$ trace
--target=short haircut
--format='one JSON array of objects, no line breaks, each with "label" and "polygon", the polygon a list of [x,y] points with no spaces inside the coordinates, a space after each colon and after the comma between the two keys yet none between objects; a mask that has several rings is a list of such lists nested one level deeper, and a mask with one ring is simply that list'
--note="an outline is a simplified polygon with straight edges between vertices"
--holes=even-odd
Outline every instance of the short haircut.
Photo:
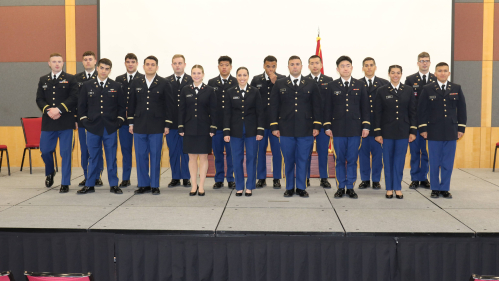
[{"label": "short haircut", "polygon": [[220,56],[218,60],[218,64],[219,64],[224,61],[226,61],[230,63],[232,66],[232,59],[228,56]]},{"label": "short haircut", "polygon": [[110,60],[106,58],[103,58],[98,61],[98,66],[101,66],[99,65],[104,64],[110,66],[110,68],[112,68],[112,64],[111,60]]},{"label": "short haircut", "polygon": [[134,60],[137,62],[138,62],[138,60],[137,56],[133,53],[128,53],[125,57],[125,62],[127,59]]},{"label": "short haircut", "polygon": [[321,63],[322,63],[322,58],[320,56],[316,55],[312,55],[309,59],[308,61],[310,64],[310,60],[315,58],[319,58]]},{"label": "short haircut", "polygon": [[442,66],[446,66],[449,67],[449,65],[447,63],[443,62],[439,62],[435,67],[435,69]]},{"label": "short haircut", "polygon": [[201,69],[203,74],[204,74],[204,68],[200,65],[197,64],[195,65],[191,68],[191,72],[192,74],[192,70],[196,68]]},{"label": "short haircut", "polygon": [[338,68],[339,64],[343,61],[347,61],[351,63],[349,64],[352,64],[352,59],[348,56],[342,55],[344,56],[341,56],[337,59],[336,64]]},{"label": "short haircut", "polygon": [[172,63],[174,59],[178,58],[182,58],[185,64],[185,57],[181,54],[175,54],[172,58]]},{"label": "short haircut", "polygon": [[293,55],[288,59],[288,63],[289,65],[289,61],[297,59],[300,60],[301,63],[301,58],[299,56]]},{"label": "short haircut", "polygon": [[375,63],[373,64],[376,65],[376,63],[374,59],[375,58],[370,57],[366,57],[362,62],[362,66],[364,66],[364,63],[367,61],[371,60]]},{"label": "short haircut", "polygon": [[430,57],[429,53],[425,52],[421,52],[418,56],[418,62],[420,58],[424,58],[426,57],[430,58]]},{"label": "short haircut", "polygon": [[402,74],[403,71],[401,66],[399,65],[391,65],[390,67],[389,65],[388,73],[390,73],[393,68],[399,68]]},{"label": "short haircut", "polygon": [[83,53],[82,58],[88,56],[93,56],[95,60],[96,58],[96,56],[94,52],[92,51],[87,51]]},{"label": "short haircut", "polygon": [[149,60],[154,60],[156,63],[157,66],[159,64],[158,61],[157,57],[151,55],[151,56],[146,57],[144,60],[144,65],[146,61],[146,60],[151,59]]},{"label": "short haircut", "polygon": [[61,57],[63,56],[59,53],[51,53],[49,59],[53,57]]},{"label": "short haircut", "polygon": [[276,62],[277,64],[277,60],[276,57],[275,57],[271,55],[270,55],[264,58],[264,65],[265,63],[266,62]]},{"label": "short haircut", "polygon": [[236,76],[237,74],[240,70],[246,70],[248,75],[249,75],[249,71],[246,67],[242,66],[244,67],[239,67],[236,72]]}]

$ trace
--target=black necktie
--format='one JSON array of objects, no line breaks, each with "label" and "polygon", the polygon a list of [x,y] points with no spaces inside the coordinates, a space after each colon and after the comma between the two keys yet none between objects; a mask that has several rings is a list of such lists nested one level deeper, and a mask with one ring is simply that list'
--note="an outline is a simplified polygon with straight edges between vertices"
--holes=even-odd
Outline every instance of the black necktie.
[{"label": "black necktie", "polygon": [[348,92],[349,83],[350,82],[346,81],[344,82],[346,91]]},{"label": "black necktie", "polygon": [[397,88],[394,88],[395,93],[399,93],[398,92]]},{"label": "black necktie", "polygon": [[298,86],[297,82],[298,84],[298,79],[294,79],[293,81],[294,83],[294,87],[297,88]]},{"label": "black necktie", "polygon": [[104,88],[104,82],[100,82],[101,89],[102,88]]},{"label": "black necktie", "polygon": [[224,85],[227,84],[228,80],[226,79],[222,79]]},{"label": "black necktie", "polygon": [[196,93],[197,95],[199,90],[199,89],[200,88],[196,87],[194,89]]},{"label": "black necktie", "polygon": [[443,92],[445,92],[446,88],[445,90],[445,85],[441,85],[443,86],[441,87]]},{"label": "black necktie", "polygon": [[86,79],[90,79],[91,77],[90,73],[89,75],[88,73],[88,78]]},{"label": "black necktie", "polygon": [[421,84],[425,85],[426,83],[426,75],[423,75],[422,79],[423,83]]},{"label": "black necktie", "polygon": [[54,74],[53,80],[57,80],[57,76]]},{"label": "black necktie", "polygon": [[177,80],[178,81],[176,81],[178,85],[179,87],[181,83],[180,79],[182,78],[180,76],[176,76]]},{"label": "black necktie", "polygon": [[244,99],[245,91],[246,90],[241,90],[241,94]]},{"label": "black necktie", "polygon": [[372,87],[372,79],[368,79],[368,85],[370,91]]},{"label": "black necktie", "polygon": [[130,83],[133,79],[133,76],[131,74],[129,77],[129,81]]},{"label": "black necktie", "polygon": [[318,83],[318,77],[316,77],[314,78],[316,83]]}]

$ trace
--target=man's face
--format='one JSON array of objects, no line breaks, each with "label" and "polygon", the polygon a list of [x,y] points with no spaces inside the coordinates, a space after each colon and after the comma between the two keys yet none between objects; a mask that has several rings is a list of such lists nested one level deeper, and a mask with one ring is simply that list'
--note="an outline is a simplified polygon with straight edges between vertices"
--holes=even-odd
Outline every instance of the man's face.
[{"label": "man's face", "polygon": [[295,77],[300,75],[302,70],[302,63],[300,59],[293,59],[288,62],[288,68],[291,75]]},{"label": "man's face", "polygon": [[337,70],[342,78],[349,78],[351,75],[353,68],[352,64],[349,61],[345,60],[341,62],[340,62],[337,68]]},{"label": "man's face", "polygon": [[98,65],[97,70],[99,79],[103,80],[107,79],[111,71],[111,67],[110,66],[103,63],[102,63]]},{"label": "man's face", "polygon": [[264,69],[267,75],[269,75],[276,72],[277,62],[273,61],[274,62],[266,61],[264,63]]},{"label": "man's face", "polygon": [[421,57],[417,63],[420,72],[427,72],[429,69],[431,64],[430,59],[429,57],[423,57],[422,59]]},{"label": "man's face", "polygon": [[366,60],[363,65],[363,70],[366,76],[371,77],[375,75],[375,70],[376,72],[377,68],[374,61],[372,60]]},{"label": "man's face", "polygon": [[232,67],[232,66],[229,61],[222,61],[218,64],[218,68],[221,75],[224,76],[224,77],[229,75],[231,71]]},{"label": "man's face", "polygon": [[155,60],[151,59],[146,59],[146,60],[143,67],[146,74],[149,75],[153,75],[157,72],[158,68],[158,66]]},{"label": "man's face", "polygon": [[138,67],[138,63],[137,60],[128,58],[125,60],[125,64],[128,73],[134,73],[136,72]]},{"label": "man's face", "polygon": [[91,55],[89,56],[84,56],[82,62],[85,69],[85,70],[90,71],[94,70],[95,69],[96,61],[95,57]]},{"label": "man's face", "polygon": [[181,58],[176,58],[172,60],[172,68],[175,74],[180,74],[184,73],[184,70],[186,65],[183,58],[179,57]]},{"label": "man's face", "polygon": [[316,76],[321,72],[322,66],[321,60],[318,58],[311,58],[313,59],[309,59],[309,63],[308,67],[312,74],[314,74],[314,76]]},{"label": "man's face", "polygon": [[64,64],[62,57],[58,56],[55,56],[50,58],[48,64],[50,68],[51,68],[53,73],[56,73],[61,72]]},{"label": "man's face", "polygon": [[448,66],[438,66],[435,71],[435,75],[437,78],[441,83],[445,83],[448,79],[451,73]]}]

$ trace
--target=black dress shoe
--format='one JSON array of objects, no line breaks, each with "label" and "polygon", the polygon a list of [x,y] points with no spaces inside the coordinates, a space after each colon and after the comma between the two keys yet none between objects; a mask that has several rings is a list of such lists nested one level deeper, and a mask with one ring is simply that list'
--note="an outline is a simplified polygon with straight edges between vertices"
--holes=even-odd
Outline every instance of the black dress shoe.
[{"label": "black dress shoe", "polygon": [[119,187],[127,187],[131,185],[131,184],[130,180],[123,180],[119,185]]},{"label": "black dress shoe", "polygon": [[429,181],[427,180],[423,181],[421,181],[420,183],[420,187],[421,186],[425,188],[428,188],[428,190],[431,186]]},{"label": "black dress shoe", "polygon": [[249,197],[252,196],[252,192],[247,193],[249,192],[245,192],[245,196]]},{"label": "black dress shoe", "polygon": [[135,189],[134,194],[142,194],[147,192],[151,192],[151,187],[149,186],[145,187],[139,187],[136,191]]},{"label": "black dress shoe", "polygon": [[329,183],[327,178],[321,178],[320,182],[320,186],[326,188],[331,188],[331,184]]},{"label": "black dress shoe", "polygon": [[256,184],[256,188],[264,188],[262,187],[266,186],[266,180],[264,179],[259,179]]},{"label": "black dress shoe", "polygon": [[228,182],[228,188],[230,189],[234,189],[236,186],[235,182]]},{"label": "black dress shoe", "polygon": [[296,193],[301,197],[309,197],[309,195],[307,191],[306,190],[296,189]]},{"label": "black dress shoe", "polygon": [[345,190],[344,188],[340,189],[339,187],[337,191],[334,195],[334,197],[336,198],[340,198],[345,194]]},{"label": "black dress shoe", "polygon": [[293,196],[295,192],[294,193],[294,189],[290,189],[292,190],[286,190],[284,193],[284,197],[289,197]]},{"label": "black dress shoe", "polygon": [[308,177],[306,181],[306,186],[309,187],[310,187],[310,180]]},{"label": "black dress shoe", "polygon": [[59,193],[67,193],[69,190],[69,186],[67,185],[61,185],[61,187]]},{"label": "black dress shoe", "polygon": [[205,196],[205,192],[199,192],[198,190],[198,196]]},{"label": "black dress shoe", "polygon": [[158,188],[151,188],[152,192],[152,195],[160,195],[160,189]]},{"label": "black dress shoe", "polygon": [[84,180],[80,182],[79,185],[80,186],[85,186],[86,182],[86,179],[82,179]]},{"label": "black dress shoe", "polygon": [[431,193],[431,198],[438,198],[440,193],[439,191],[433,190]]},{"label": "black dress shoe", "polygon": [[273,181],[273,185],[274,189],[279,189],[281,188],[280,179],[274,179]]},{"label": "black dress shoe", "polygon": [[169,182],[168,187],[174,187],[180,185],[180,180],[176,179],[172,179],[170,183]]},{"label": "black dress shoe", "polygon": [[242,196],[243,192],[238,192],[237,191],[236,196],[240,197],[238,196]]},{"label": "black dress shoe", "polygon": [[123,191],[117,186],[111,186],[110,188],[110,192],[112,193],[119,194],[123,194]]},{"label": "black dress shoe", "polygon": [[440,191],[440,194],[445,198],[450,199],[452,198],[452,194],[450,192],[446,191]]},{"label": "black dress shoe", "polygon": [[95,185],[96,186],[102,186],[103,184],[102,180],[100,179],[102,178],[98,178],[97,180],[96,178]]},{"label": "black dress shoe", "polygon": [[192,192],[189,193],[190,196],[195,196],[197,194],[199,187],[200,186],[197,186],[196,191]]},{"label": "black dress shoe", "polygon": [[365,189],[370,187],[370,181],[362,181],[359,185],[359,187],[357,188],[361,189]]},{"label": "black dress shoe", "polygon": [[358,197],[359,196],[355,193],[354,189],[347,189],[346,194],[349,195],[350,199],[351,198],[357,199]]},{"label": "black dress shoe", "polygon": [[95,191],[94,187],[91,187],[85,186],[76,192],[78,193],[76,194],[83,194],[95,192]]},{"label": "black dress shoe", "polygon": [[403,194],[399,195],[396,194],[396,198],[399,199],[403,199]]},{"label": "black dress shoe", "polygon": [[54,177],[56,173],[55,170],[53,173],[48,175],[47,177],[46,175],[45,186],[47,187],[51,187],[53,185],[54,181]]},{"label": "black dress shoe", "polygon": [[417,188],[419,185],[419,181],[412,181],[410,185],[409,186],[410,189],[417,189]]},{"label": "black dress shoe", "polygon": [[373,182],[373,189],[381,189],[381,186],[379,182]]},{"label": "black dress shoe", "polygon": [[183,186],[186,187],[191,187],[191,183],[190,179],[183,179]]},{"label": "black dress shoe", "polygon": [[393,191],[392,194],[390,194],[389,196],[388,191],[385,196],[388,200],[389,199],[393,198]]},{"label": "black dress shoe", "polygon": [[213,184],[213,189],[218,189],[224,186],[223,182],[215,182],[214,186]]}]

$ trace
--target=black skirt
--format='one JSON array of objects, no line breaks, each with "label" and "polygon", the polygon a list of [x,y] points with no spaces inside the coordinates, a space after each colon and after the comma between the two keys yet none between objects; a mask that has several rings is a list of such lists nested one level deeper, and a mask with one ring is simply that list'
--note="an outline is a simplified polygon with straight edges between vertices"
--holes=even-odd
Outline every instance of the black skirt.
[{"label": "black skirt", "polygon": [[184,135],[183,140],[183,150],[184,154],[207,154],[211,153],[212,149],[212,137],[209,136],[211,135],[200,135],[202,136],[194,135]]}]

